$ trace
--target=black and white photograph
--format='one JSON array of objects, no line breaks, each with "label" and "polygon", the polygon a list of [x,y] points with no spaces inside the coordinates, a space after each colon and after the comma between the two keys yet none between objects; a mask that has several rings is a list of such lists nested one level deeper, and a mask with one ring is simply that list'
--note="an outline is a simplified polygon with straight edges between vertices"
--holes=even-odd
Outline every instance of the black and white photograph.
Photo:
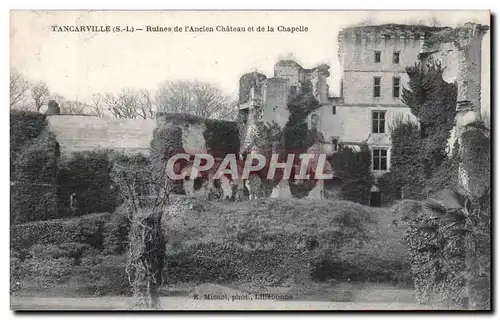
[{"label": "black and white photograph", "polygon": [[492,311],[492,303],[491,91],[491,12],[487,10],[396,11],[316,10],[128,10],[10,10],[10,309],[17,311]]}]

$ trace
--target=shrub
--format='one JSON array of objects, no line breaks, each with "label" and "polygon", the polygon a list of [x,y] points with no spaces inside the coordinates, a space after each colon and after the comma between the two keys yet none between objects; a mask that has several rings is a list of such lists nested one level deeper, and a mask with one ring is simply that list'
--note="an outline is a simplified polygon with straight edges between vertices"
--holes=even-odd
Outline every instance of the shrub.
[{"label": "shrub", "polygon": [[23,261],[22,266],[21,274],[20,278],[27,281],[36,283],[46,290],[52,288],[56,285],[68,281],[73,271],[73,259],[68,258],[46,259],[41,259],[33,258]]},{"label": "shrub", "polygon": [[451,156],[444,160],[440,167],[436,170],[431,178],[427,180],[424,192],[426,196],[428,196],[447,188],[455,189],[458,185],[459,159],[460,161],[459,154],[460,146],[457,138],[453,147],[453,151]]},{"label": "shrub", "polygon": [[10,110],[10,154],[11,174],[14,174],[14,164],[17,158],[17,156],[29,142],[41,135],[47,125],[46,120],[46,116],[43,114],[33,112],[29,112],[14,110]]},{"label": "shrub", "polygon": [[66,213],[73,213],[70,209],[70,197],[72,193],[76,193],[76,215],[100,212],[112,212],[117,207],[119,200],[118,194],[112,183],[109,173],[112,166],[109,150],[92,151],[74,152],[71,157],[60,163],[58,178],[58,194],[60,203],[61,217]]},{"label": "shrub", "polygon": [[[390,170],[390,175],[385,178],[391,178],[391,183],[403,192],[404,198],[417,199],[422,199],[424,196],[424,188],[426,182],[421,154],[424,145],[421,138],[421,133],[418,124],[410,121],[404,121],[398,118],[391,129],[391,135],[392,149],[390,161],[391,165]],[[382,198],[392,198],[390,194],[384,194]],[[390,192],[394,190],[384,190]],[[385,183],[390,181],[381,181]]]},{"label": "shrub", "polygon": [[58,214],[57,187],[57,166],[60,153],[59,145],[52,133],[45,132],[32,141],[18,155],[14,163],[14,183],[11,189],[11,222],[16,223],[23,223],[31,221],[44,220],[57,218]]},{"label": "shrub", "polygon": [[[86,263],[82,260],[82,265],[75,268],[67,283],[78,289],[75,291],[79,296],[84,295],[93,296],[126,295],[130,294],[130,286],[127,275],[125,271],[126,263],[126,256],[111,256],[104,256],[94,257],[96,261],[92,264]],[[88,263],[88,258],[85,259]]]},{"label": "shrub", "polygon": [[20,258],[15,255],[11,254],[10,259],[10,294],[14,294],[20,289],[19,284],[19,283],[22,279],[22,262]]},{"label": "shrub", "polygon": [[105,254],[120,254],[125,252],[128,247],[128,235],[131,227],[131,223],[129,214],[128,209],[126,205],[122,205],[111,215],[110,219],[104,226],[104,241],[103,245]]},{"label": "shrub", "polygon": [[402,183],[396,179],[394,174],[390,171],[377,178],[377,185],[380,191],[381,197],[381,204],[385,206],[389,206],[395,203],[396,201],[401,200],[402,194]]},{"label": "shrub", "polygon": [[490,305],[491,253],[491,220],[490,212],[484,211],[464,195],[452,190],[446,190],[435,196],[437,200],[429,199],[423,202],[410,202],[404,209],[409,225],[406,235],[412,273],[414,277],[417,297],[418,301],[422,303],[428,302],[432,294],[438,294],[444,302],[448,303],[455,307],[479,309],[488,309]]},{"label": "shrub", "polygon": [[86,252],[90,252],[91,246],[87,244],[72,242],[55,245],[53,244],[36,244],[31,247],[30,252],[30,257],[39,260],[47,260],[63,258],[69,258],[73,259],[75,265],[81,264],[80,263],[81,258]]},{"label": "shrub", "polygon": [[218,157],[222,158],[229,154],[238,154],[240,146],[238,125],[234,122],[211,119],[205,119],[206,129],[203,135],[205,139],[208,153],[217,158]]},{"label": "shrub", "polygon": [[371,169],[372,165],[371,158],[371,153],[367,146],[362,146],[360,151],[356,151],[352,148],[345,146],[341,146],[338,152],[329,157],[330,164],[337,175],[342,181],[341,194],[343,199],[364,204],[368,204],[370,196],[370,190],[373,184],[374,180]]},{"label": "shrub", "polygon": [[283,129],[284,147],[288,154],[289,153],[299,154],[305,152],[308,148],[314,144],[318,137],[316,130],[309,130],[306,121],[307,117],[314,111],[320,107],[319,101],[317,100],[312,91],[312,82],[308,81],[303,83],[301,92],[291,96],[287,104],[287,108],[289,112],[289,119]]},{"label": "shrub", "polygon": [[409,77],[408,88],[403,89],[402,99],[419,121],[420,126],[415,123],[398,120],[391,129],[392,150],[391,157],[391,178],[403,188],[404,197],[413,199],[422,200],[431,192],[436,190],[436,186],[440,185],[439,181],[443,181],[447,184],[450,179],[447,175],[448,159],[446,149],[451,130],[455,124],[455,114],[457,94],[457,84],[444,82],[443,77],[444,67],[438,63],[429,63],[424,71],[420,63],[405,68]]},{"label": "shrub", "polygon": [[108,221],[110,214],[108,213],[88,215],[81,218],[67,220],[57,219],[46,221],[41,221],[31,222],[24,224],[16,225],[11,227],[11,248],[18,251],[31,248],[33,244],[48,244],[57,245],[70,242],[85,243],[93,247],[98,249],[102,248],[102,235],[104,224]]},{"label": "shrub", "polygon": [[165,179],[155,179],[155,172],[149,159],[140,154],[130,156],[120,155],[115,158],[115,162],[111,174],[113,180],[126,204],[132,206],[131,209],[135,209],[149,206],[152,208],[158,206],[164,202],[173,187],[169,180]]},{"label": "shrub", "polygon": [[489,132],[485,135],[484,131],[490,131],[485,128],[470,128],[462,134],[461,139],[464,151],[461,154],[462,164],[468,175],[470,190],[474,197],[481,197],[491,186],[491,142]]},{"label": "shrub", "polygon": [[292,193],[293,197],[298,198],[298,199],[306,197],[309,193],[316,185],[317,181],[313,180],[307,180],[302,183],[298,184],[291,183],[289,184],[291,195]]}]

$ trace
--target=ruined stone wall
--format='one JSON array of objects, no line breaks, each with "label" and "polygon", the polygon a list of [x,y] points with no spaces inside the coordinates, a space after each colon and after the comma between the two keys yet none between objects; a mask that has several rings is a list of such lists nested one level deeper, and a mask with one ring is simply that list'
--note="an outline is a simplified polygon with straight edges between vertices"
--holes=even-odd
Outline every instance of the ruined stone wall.
[{"label": "ruined stone wall", "polygon": [[256,72],[251,73],[245,74],[240,78],[239,87],[239,104],[242,104],[248,101],[251,97],[251,91],[253,86],[259,92],[262,84],[262,81],[266,79],[266,75]]},{"label": "ruined stone wall", "polygon": [[481,120],[481,93],[482,85],[481,81],[482,73],[481,59],[482,51],[482,39],[488,27],[470,23],[466,24],[453,30],[446,30],[436,35],[427,41],[426,45],[426,49],[429,53],[423,58],[423,63],[436,62],[441,63],[445,69],[443,77],[446,82],[457,82],[457,103],[456,126],[452,129],[448,143],[448,151],[451,154],[455,141],[459,138],[464,131],[465,126],[470,123]]},{"label": "ruined stone wall", "polygon": [[288,79],[288,86],[297,86],[298,89],[300,89],[301,83],[304,79],[301,71],[302,67],[298,64],[292,61],[281,61],[276,63],[274,69],[274,77],[279,78]]},{"label": "ruined stone wall", "polygon": [[325,65],[321,65],[317,67],[306,73],[306,78],[312,82],[313,88],[313,92],[320,104],[329,104],[328,96],[329,98],[329,88],[327,83],[327,79],[330,75],[329,71],[329,66]]},{"label": "ruined stone wall", "polygon": [[158,127],[165,126],[170,126],[182,128],[182,144],[184,151],[190,154],[203,153],[207,152],[206,142],[203,134],[206,129],[205,118],[182,114],[164,114],[162,115],[158,115],[156,121]]},{"label": "ruined stone wall", "polygon": [[328,97],[329,93],[328,90],[327,79],[330,75],[329,71],[329,66],[323,64],[311,69],[306,69],[293,61],[284,60],[286,61],[279,61],[274,68],[274,72],[275,78],[280,78],[287,79],[289,88],[292,86],[296,86],[297,92],[301,92],[305,83],[310,81],[314,93],[319,102],[322,104],[328,103]]},{"label": "ruined stone wall", "polygon": [[426,44],[429,54],[425,57],[424,62],[435,61],[441,62],[448,72],[444,77],[445,81],[457,83],[457,101],[455,127],[451,130],[448,142],[448,152],[452,152],[454,143],[458,140],[460,147],[460,160],[459,169],[457,173],[460,186],[479,197],[477,190],[484,190],[484,180],[488,178],[489,170],[487,170],[486,178],[480,176],[484,173],[479,174],[472,171],[473,166],[467,166],[467,159],[476,158],[475,163],[483,162],[486,164],[478,166],[484,168],[489,164],[489,149],[487,153],[488,157],[481,157],[476,149],[475,143],[471,143],[464,139],[464,134],[476,134],[486,140],[488,135],[480,129],[468,129],[469,124],[481,121],[481,89],[482,68],[481,64],[482,48],[482,40],[489,27],[472,23],[468,23],[453,30],[447,30],[438,34]]},{"label": "ruined stone wall", "polygon": [[264,103],[263,108],[263,121],[269,123],[276,122],[281,128],[287,123],[289,116],[288,106],[289,88],[287,79],[277,78],[270,78],[265,80],[262,94]]},{"label": "ruined stone wall", "polygon": [[149,153],[149,146],[155,126],[155,120],[151,119],[107,119],[91,116],[57,115],[51,115],[47,117],[49,131],[54,133],[61,147],[62,154],[70,154],[73,152],[100,149],[111,149],[124,152],[128,154],[132,154],[140,152],[146,155]]}]

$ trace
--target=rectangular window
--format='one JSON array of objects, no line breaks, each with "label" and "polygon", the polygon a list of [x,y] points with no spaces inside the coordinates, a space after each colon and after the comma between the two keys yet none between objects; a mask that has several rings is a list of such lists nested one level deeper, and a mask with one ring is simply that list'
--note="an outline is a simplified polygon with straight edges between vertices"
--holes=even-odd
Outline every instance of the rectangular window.
[{"label": "rectangular window", "polygon": [[394,77],[393,80],[393,97],[395,98],[399,98],[400,96],[400,78],[398,77]]},{"label": "rectangular window", "polygon": [[393,55],[393,64],[399,64],[400,62],[400,52],[394,52]]},{"label": "rectangular window", "polygon": [[379,77],[374,77],[374,84],[373,93],[374,97],[380,97],[381,91],[381,78]]},{"label": "rectangular window", "polygon": [[332,106],[332,114],[336,114],[336,106]]},{"label": "rectangular window", "polygon": [[296,94],[297,90],[297,86],[291,86],[290,89],[291,95],[292,95]]},{"label": "rectangular window", "polygon": [[375,148],[373,148],[372,156],[373,160],[373,170],[380,170],[384,171],[387,170],[387,149]]},{"label": "rectangular window", "polygon": [[373,111],[372,116],[372,132],[375,133],[385,133],[385,111]]},{"label": "rectangular window", "polygon": [[379,51],[375,51],[374,53],[374,57],[375,63],[380,63],[381,61],[381,52]]}]

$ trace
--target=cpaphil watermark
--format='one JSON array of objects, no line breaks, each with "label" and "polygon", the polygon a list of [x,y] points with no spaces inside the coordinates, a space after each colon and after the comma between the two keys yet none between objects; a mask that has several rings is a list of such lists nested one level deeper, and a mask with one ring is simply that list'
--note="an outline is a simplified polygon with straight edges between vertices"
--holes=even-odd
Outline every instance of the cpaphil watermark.
[{"label": "cpaphil watermark", "polygon": [[301,154],[297,155],[288,153],[286,162],[279,162],[280,154],[271,154],[270,160],[261,154],[253,153],[248,154],[243,161],[234,154],[227,154],[220,163],[211,155],[202,153],[194,155],[191,166],[190,173],[186,170],[175,170],[177,161],[182,160],[190,162],[193,156],[185,153],[180,153],[173,156],[168,160],[166,170],[168,177],[173,180],[183,180],[187,175],[196,177],[199,173],[216,169],[212,179],[220,179],[221,177],[230,175],[233,180],[240,179],[248,179],[252,172],[258,172],[262,170],[267,170],[267,179],[274,179],[277,169],[283,169],[283,174],[282,179],[288,180],[293,179],[306,180],[311,178],[312,172],[315,180],[325,180],[334,178],[331,172],[324,173],[327,163],[326,154]]}]

